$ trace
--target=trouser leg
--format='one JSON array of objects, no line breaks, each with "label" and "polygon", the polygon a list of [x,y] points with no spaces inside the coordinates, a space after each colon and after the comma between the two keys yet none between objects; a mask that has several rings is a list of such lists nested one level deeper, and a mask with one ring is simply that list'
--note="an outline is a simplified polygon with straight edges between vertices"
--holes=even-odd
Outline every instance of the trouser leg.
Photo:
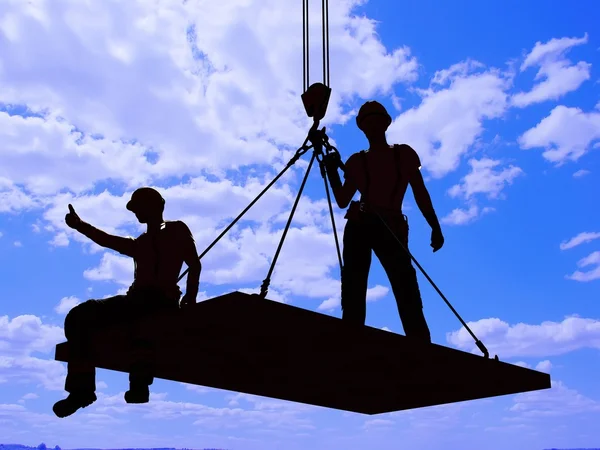
[{"label": "trouser leg", "polygon": [[129,376],[130,386],[149,386],[153,384],[155,369],[155,347],[151,339],[147,336],[143,336],[141,327],[144,319],[150,316],[164,312],[170,312],[178,309],[178,302],[166,300],[152,291],[134,293],[131,297],[132,303],[136,305],[136,315],[130,319],[129,335],[131,347],[131,360]]},{"label": "trouser leg", "polygon": [[[423,311],[423,306],[416,271],[408,254],[399,244],[389,231],[380,222],[379,231],[373,232],[374,240],[373,248],[376,255],[380,261],[389,279],[396,302],[402,324],[406,336],[427,342],[431,342],[430,332]],[[403,243],[408,250],[408,228],[403,218],[394,218],[388,219],[384,219]]]},{"label": "trouser leg", "polygon": [[366,298],[368,278],[371,261],[371,249],[368,237],[365,233],[364,226],[362,223],[352,220],[348,220],[344,231],[343,244],[343,267],[341,277],[341,295],[342,319],[349,322],[357,324],[364,325],[366,317]]},{"label": "trouser leg", "polygon": [[101,300],[89,300],[76,306],[70,310],[65,319],[64,327],[65,335],[69,345],[69,361],[67,365],[67,375],[65,383],[65,392],[92,392],[96,391],[95,378],[95,369],[92,352],[92,337],[95,332],[106,325],[115,314],[115,310],[124,300],[125,296],[116,296]]},{"label": "trouser leg", "polygon": [[149,340],[144,338],[140,335],[139,324],[137,324],[132,328],[131,341],[131,361],[129,377],[130,385],[148,386],[153,385],[155,365],[155,349],[153,344]]}]

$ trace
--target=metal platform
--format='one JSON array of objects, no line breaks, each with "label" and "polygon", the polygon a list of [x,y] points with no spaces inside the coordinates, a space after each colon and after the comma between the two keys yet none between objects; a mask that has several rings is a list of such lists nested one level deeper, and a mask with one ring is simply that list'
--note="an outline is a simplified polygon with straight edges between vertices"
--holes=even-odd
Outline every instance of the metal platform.
[{"label": "metal platform", "polygon": [[[239,292],[229,294],[201,302],[185,310],[141,322],[142,334],[153,339],[156,350],[156,377],[163,379],[366,414],[375,414],[492,397],[551,388],[550,375],[434,344],[426,345],[413,342],[406,337],[370,327],[352,326],[336,318]],[[115,328],[100,332],[95,338],[92,357],[97,368],[128,372],[129,351],[125,329]],[[68,362],[68,343],[62,343],[56,346],[56,360]]]}]

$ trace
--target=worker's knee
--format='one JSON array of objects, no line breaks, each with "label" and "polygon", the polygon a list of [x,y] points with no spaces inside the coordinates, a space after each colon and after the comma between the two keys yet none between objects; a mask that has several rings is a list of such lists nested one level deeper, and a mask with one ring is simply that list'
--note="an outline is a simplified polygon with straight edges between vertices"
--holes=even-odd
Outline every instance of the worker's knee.
[{"label": "worker's knee", "polygon": [[95,300],[89,300],[73,307],[66,315],[64,325],[65,335],[67,335],[67,339],[71,331],[80,327],[83,323],[88,321],[95,313],[94,308],[95,304]]}]

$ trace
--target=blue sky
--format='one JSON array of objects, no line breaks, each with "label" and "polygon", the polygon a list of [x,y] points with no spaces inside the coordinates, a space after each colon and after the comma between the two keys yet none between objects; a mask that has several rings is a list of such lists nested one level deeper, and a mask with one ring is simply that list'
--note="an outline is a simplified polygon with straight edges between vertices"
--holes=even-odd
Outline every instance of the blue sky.
[{"label": "blue sky", "polygon": [[[405,208],[410,223],[412,252],[487,347],[503,360],[551,373],[552,390],[370,417],[156,380],[150,404],[130,407],[122,400],[128,377],[120,373],[98,371],[98,402],[66,420],[55,419],[50,406],[63,396],[65,365],[53,360],[55,344],[64,340],[62,327],[66,311],[76,303],[121,292],[132,281],[133,262],[94,246],[63,225],[69,202],[84,219],[108,232],[137,236],[142,230],[124,207],[133,189],[143,185],[158,186],[167,200],[166,219],[183,220],[192,228],[201,252],[274,176],[302,142],[310,124],[302,109],[301,1],[278,0],[205,5],[193,1],[81,2],[63,0],[50,3],[3,2],[0,6],[0,198],[0,434],[4,443],[74,447],[217,447],[241,449],[327,449],[398,448],[399,442],[412,449],[534,449],[597,446],[600,439],[595,427],[600,415],[599,358],[600,213],[594,193],[600,192],[600,40],[595,30],[600,8],[591,1],[579,2],[577,8],[543,2],[465,3],[462,8],[430,1],[330,2],[331,102],[325,124],[344,159],[368,145],[353,119],[362,102],[377,98],[395,119],[387,134],[390,142],[411,144],[421,156],[424,174],[446,238],[444,249],[432,255],[428,228],[408,192]],[[321,178],[315,169],[280,258],[270,290],[272,298],[339,317],[339,271]],[[307,156],[204,258],[199,300],[235,290],[259,290],[307,163]],[[434,342],[472,352],[473,342],[426,280],[420,276],[426,314]],[[381,265],[374,260],[369,286],[368,325],[403,333]],[[311,82],[321,81],[320,2],[312,2]],[[185,30],[196,27],[193,46]],[[343,211],[335,215],[341,237]]]}]

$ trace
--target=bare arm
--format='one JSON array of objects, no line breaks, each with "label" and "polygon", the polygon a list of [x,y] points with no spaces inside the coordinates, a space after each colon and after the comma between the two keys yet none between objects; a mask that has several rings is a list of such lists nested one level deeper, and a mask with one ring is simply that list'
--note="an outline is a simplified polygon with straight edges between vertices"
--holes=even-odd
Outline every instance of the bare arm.
[{"label": "bare arm", "polygon": [[355,183],[352,175],[353,161],[351,156],[345,164],[345,179],[342,185],[337,168],[333,170],[329,169],[328,172],[334,196],[337,204],[339,208],[344,209],[346,208],[356,193],[358,189]]},{"label": "bare arm", "polygon": [[432,229],[439,229],[440,225],[437,217],[429,194],[424,182],[421,172],[417,169],[410,179],[410,183],[416,203],[424,217]]},{"label": "bare arm", "polygon": [[184,262],[188,266],[189,270],[187,278],[186,292],[186,296],[190,296],[195,299],[198,293],[199,285],[199,281],[201,270],[201,263],[199,259],[193,235],[186,224],[180,221],[182,241],[181,242]]},{"label": "bare arm", "polygon": [[81,221],[77,228],[79,232],[87,237],[97,244],[105,248],[109,248],[127,256],[134,257],[135,243],[134,238],[126,238],[109,234],[85,222]]},{"label": "bare arm", "polygon": [[357,191],[357,187],[351,179],[345,179],[344,183],[343,185],[333,189],[334,196],[337,204],[339,208],[344,209],[347,207]]}]

